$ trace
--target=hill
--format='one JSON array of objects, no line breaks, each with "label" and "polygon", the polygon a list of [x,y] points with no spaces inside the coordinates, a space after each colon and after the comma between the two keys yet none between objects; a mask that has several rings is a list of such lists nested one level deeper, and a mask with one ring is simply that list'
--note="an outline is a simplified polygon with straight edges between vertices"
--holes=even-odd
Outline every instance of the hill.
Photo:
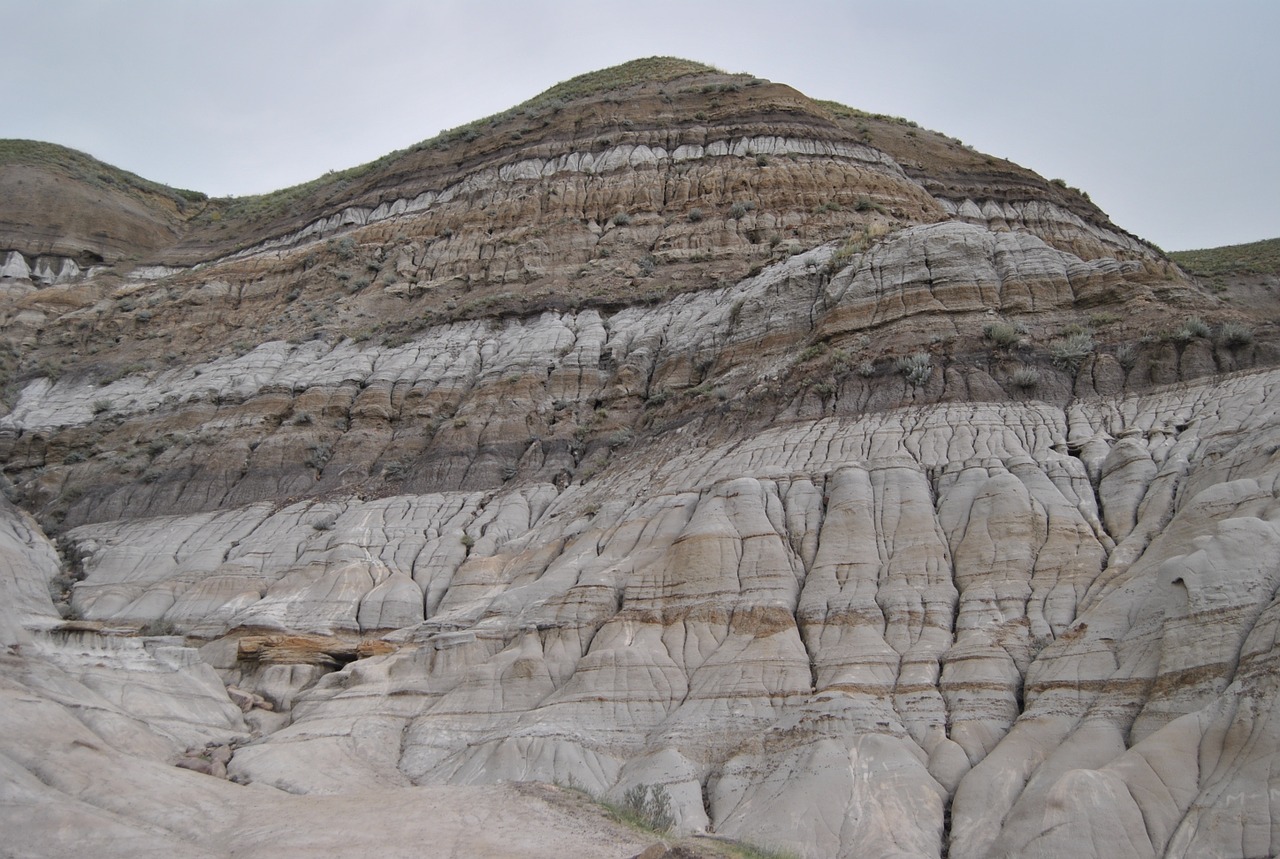
[{"label": "hill", "polygon": [[[6,824],[32,852],[224,856],[277,848],[362,856],[414,848],[417,808],[439,808],[452,851],[550,856],[596,849],[724,856],[723,838],[805,856],[1266,855],[1277,755],[1274,546],[1280,545],[1276,307],[1264,283],[1239,292],[1212,256],[1172,257],[1116,225],[1081,192],[901,119],[813,100],[785,85],[673,58],[652,58],[573,78],[511,109],[367,164],[257,198],[211,199],[157,185],[66,149],[16,141],[0,149],[0,360],[5,395],[0,427],[0,571],[6,712]],[[668,848],[652,832],[628,837],[572,787],[672,824]]]}]

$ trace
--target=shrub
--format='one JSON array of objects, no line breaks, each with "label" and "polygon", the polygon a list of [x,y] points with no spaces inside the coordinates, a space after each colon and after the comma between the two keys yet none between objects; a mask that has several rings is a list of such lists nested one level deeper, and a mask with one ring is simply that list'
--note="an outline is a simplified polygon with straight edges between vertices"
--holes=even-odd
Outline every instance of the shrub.
[{"label": "shrub", "polygon": [[1251,329],[1239,323],[1227,322],[1220,327],[1219,338],[1222,344],[1230,349],[1238,349],[1252,344],[1254,337]]},{"label": "shrub", "polygon": [[803,350],[798,357],[798,363],[805,363],[814,359],[820,356],[828,349],[828,345],[824,340],[810,345]]},{"label": "shrub", "polygon": [[316,443],[307,448],[307,454],[304,460],[304,464],[311,468],[318,470],[322,470],[330,457],[332,452],[330,444]]},{"label": "shrub", "polygon": [[336,518],[332,516],[327,516],[312,523],[312,526],[314,530],[322,532],[332,530],[336,522]]},{"label": "shrub", "polygon": [[1095,350],[1096,345],[1088,331],[1079,330],[1068,334],[1054,343],[1050,350],[1051,359],[1055,367],[1073,372],[1077,371],[1085,358]]},{"label": "shrub", "polygon": [[1017,327],[1009,323],[1002,322],[988,323],[983,330],[984,336],[999,347],[1008,348],[1017,344],[1020,338]]},{"label": "shrub", "polygon": [[1118,362],[1124,369],[1131,370],[1136,363],[1138,355],[1136,347],[1132,344],[1126,343],[1119,347],[1116,352],[1115,356]]},{"label": "shrub", "polygon": [[692,208],[687,215],[689,221],[693,223],[701,222],[704,218],[704,212],[699,208]]},{"label": "shrub", "polygon": [[909,384],[916,386],[923,385],[932,375],[931,356],[927,353],[922,352],[898,358],[895,364],[895,369],[904,375]]},{"label": "shrub", "polygon": [[766,155],[762,154],[757,154],[755,157],[755,161],[758,167],[763,167],[768,166],[768,159]]},{"label": "shrub", "polygon": [[1018,388],[1027,389],[1034,388],[1039,384],[1040,378],[1039,371],[1032,367],[1020,367],[1013,372],[1010,377],[1010,382]]},{"label": "shrub", "polygon": [[139,630],[139,634],[145,636],[167,636],[176,634],[177,630],[173,622],[165,620],[161,618],[155,618],[146,622]]},{"label": "shrub", "polygon": [[1066,337],[1070,337],[1082,334],[1092,335],[1092,331],[1089,327],[1076,323],[1070,323],[1061,331],[1061,336]]},{"label": "shrub", "polygon": [[339,258],[345,260],[350,259],[354,254],[356,244],[354,238],[349,236],[341,239],[333,244],[334,251]]},{"label": "shrub", "polygon": [[675,825],[675,819],[671,809],[670,795],[664,785],[655,785],[637,784],[627,790],[623,798],[623,810],[627,817],[633,817],[635,822],[659,832],[667,832]]},{"label": "shrub", "polygon": [[1197,338],[1207,338],[1211,336],[1211,332],[1209,327],[1202,319],[1197,316],[1193,316],[1186,320],[1173,334],[1173,339],[1184,342]]},{"label": "shrub", "polygon": [[459,540],[461,544],[468,549],[472,548],[475,544],[475,538],[468,533],[464,532]]},{"label": "shrub", "polygon": [[99,399],[94,401],[92,409],[94,415],[99,415],[112,410],[113,406],[112,402],[108,399]]},{"label": "shrub", "polygon": [[629,214],[621,212],[614,215],[612,219],[612,224],[615,226],[625,226],[631,224],[631,218]]}]

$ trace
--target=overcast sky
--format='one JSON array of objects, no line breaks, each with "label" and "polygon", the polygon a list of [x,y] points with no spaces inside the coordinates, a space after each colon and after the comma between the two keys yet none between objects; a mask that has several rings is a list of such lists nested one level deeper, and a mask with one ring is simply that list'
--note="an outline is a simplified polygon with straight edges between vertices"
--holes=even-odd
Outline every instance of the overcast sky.
[{"label": "overcast sky", "polygon": [[667,2],[332,0],[0,0],[4,37],[0,81],[0,135],[62,143],[154,180],[215,195],[261,193],[350,167],[523,101],[562,79],[646,55],[679,56],[792,85],[808,95],[904,117],[1084,190],[1121,226],[1172,251],[1280,237],[1280,1],[1253,2],[953,0]]}]

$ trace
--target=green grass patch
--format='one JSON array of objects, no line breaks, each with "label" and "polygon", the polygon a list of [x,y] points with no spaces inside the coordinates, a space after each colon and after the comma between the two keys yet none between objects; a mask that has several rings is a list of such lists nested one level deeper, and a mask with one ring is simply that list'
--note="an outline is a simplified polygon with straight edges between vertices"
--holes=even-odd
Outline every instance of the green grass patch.
[{"label": "green grass patch", "polygon": [[1280,238],[1276,238],[1245,244],[1206,249],[1172,252],[1168,256],[1186,271],[1198,277],[1209,278],[1236,275],[1270,275],[1280,274]]},{"label": "green grass patch", "polygon": [[22,139],[0,139],[0,166],[17,164],[39,166],[99,188],[114,188],[130,193],[150,194],[168,198],[181,208],[187,204],[206,200],[208,196],[200,192],[175,188],[149,180],[101,161],[86,153],[56,144]]}]

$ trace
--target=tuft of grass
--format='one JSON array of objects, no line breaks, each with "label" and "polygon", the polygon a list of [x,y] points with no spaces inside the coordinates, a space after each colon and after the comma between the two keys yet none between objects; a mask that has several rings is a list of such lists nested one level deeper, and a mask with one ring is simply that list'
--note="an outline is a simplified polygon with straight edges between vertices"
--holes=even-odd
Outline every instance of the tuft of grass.
[{"label": "tuft of grass", "polygon": [[1032,367],[1020,367],[1013,372],[1010,377],[1010,382],[1017,387],[1025,390],[1037,387],[1040,381],[1040,376],[1039,371]]},{"label": "tuft of grass", "polygon": [[626,823],[661,834],[669,832],[676,822],[672,812],[670,796],[665,786],[661,785],[637,784],[626,790],[621,806],[606,803],[606,807]]}]

